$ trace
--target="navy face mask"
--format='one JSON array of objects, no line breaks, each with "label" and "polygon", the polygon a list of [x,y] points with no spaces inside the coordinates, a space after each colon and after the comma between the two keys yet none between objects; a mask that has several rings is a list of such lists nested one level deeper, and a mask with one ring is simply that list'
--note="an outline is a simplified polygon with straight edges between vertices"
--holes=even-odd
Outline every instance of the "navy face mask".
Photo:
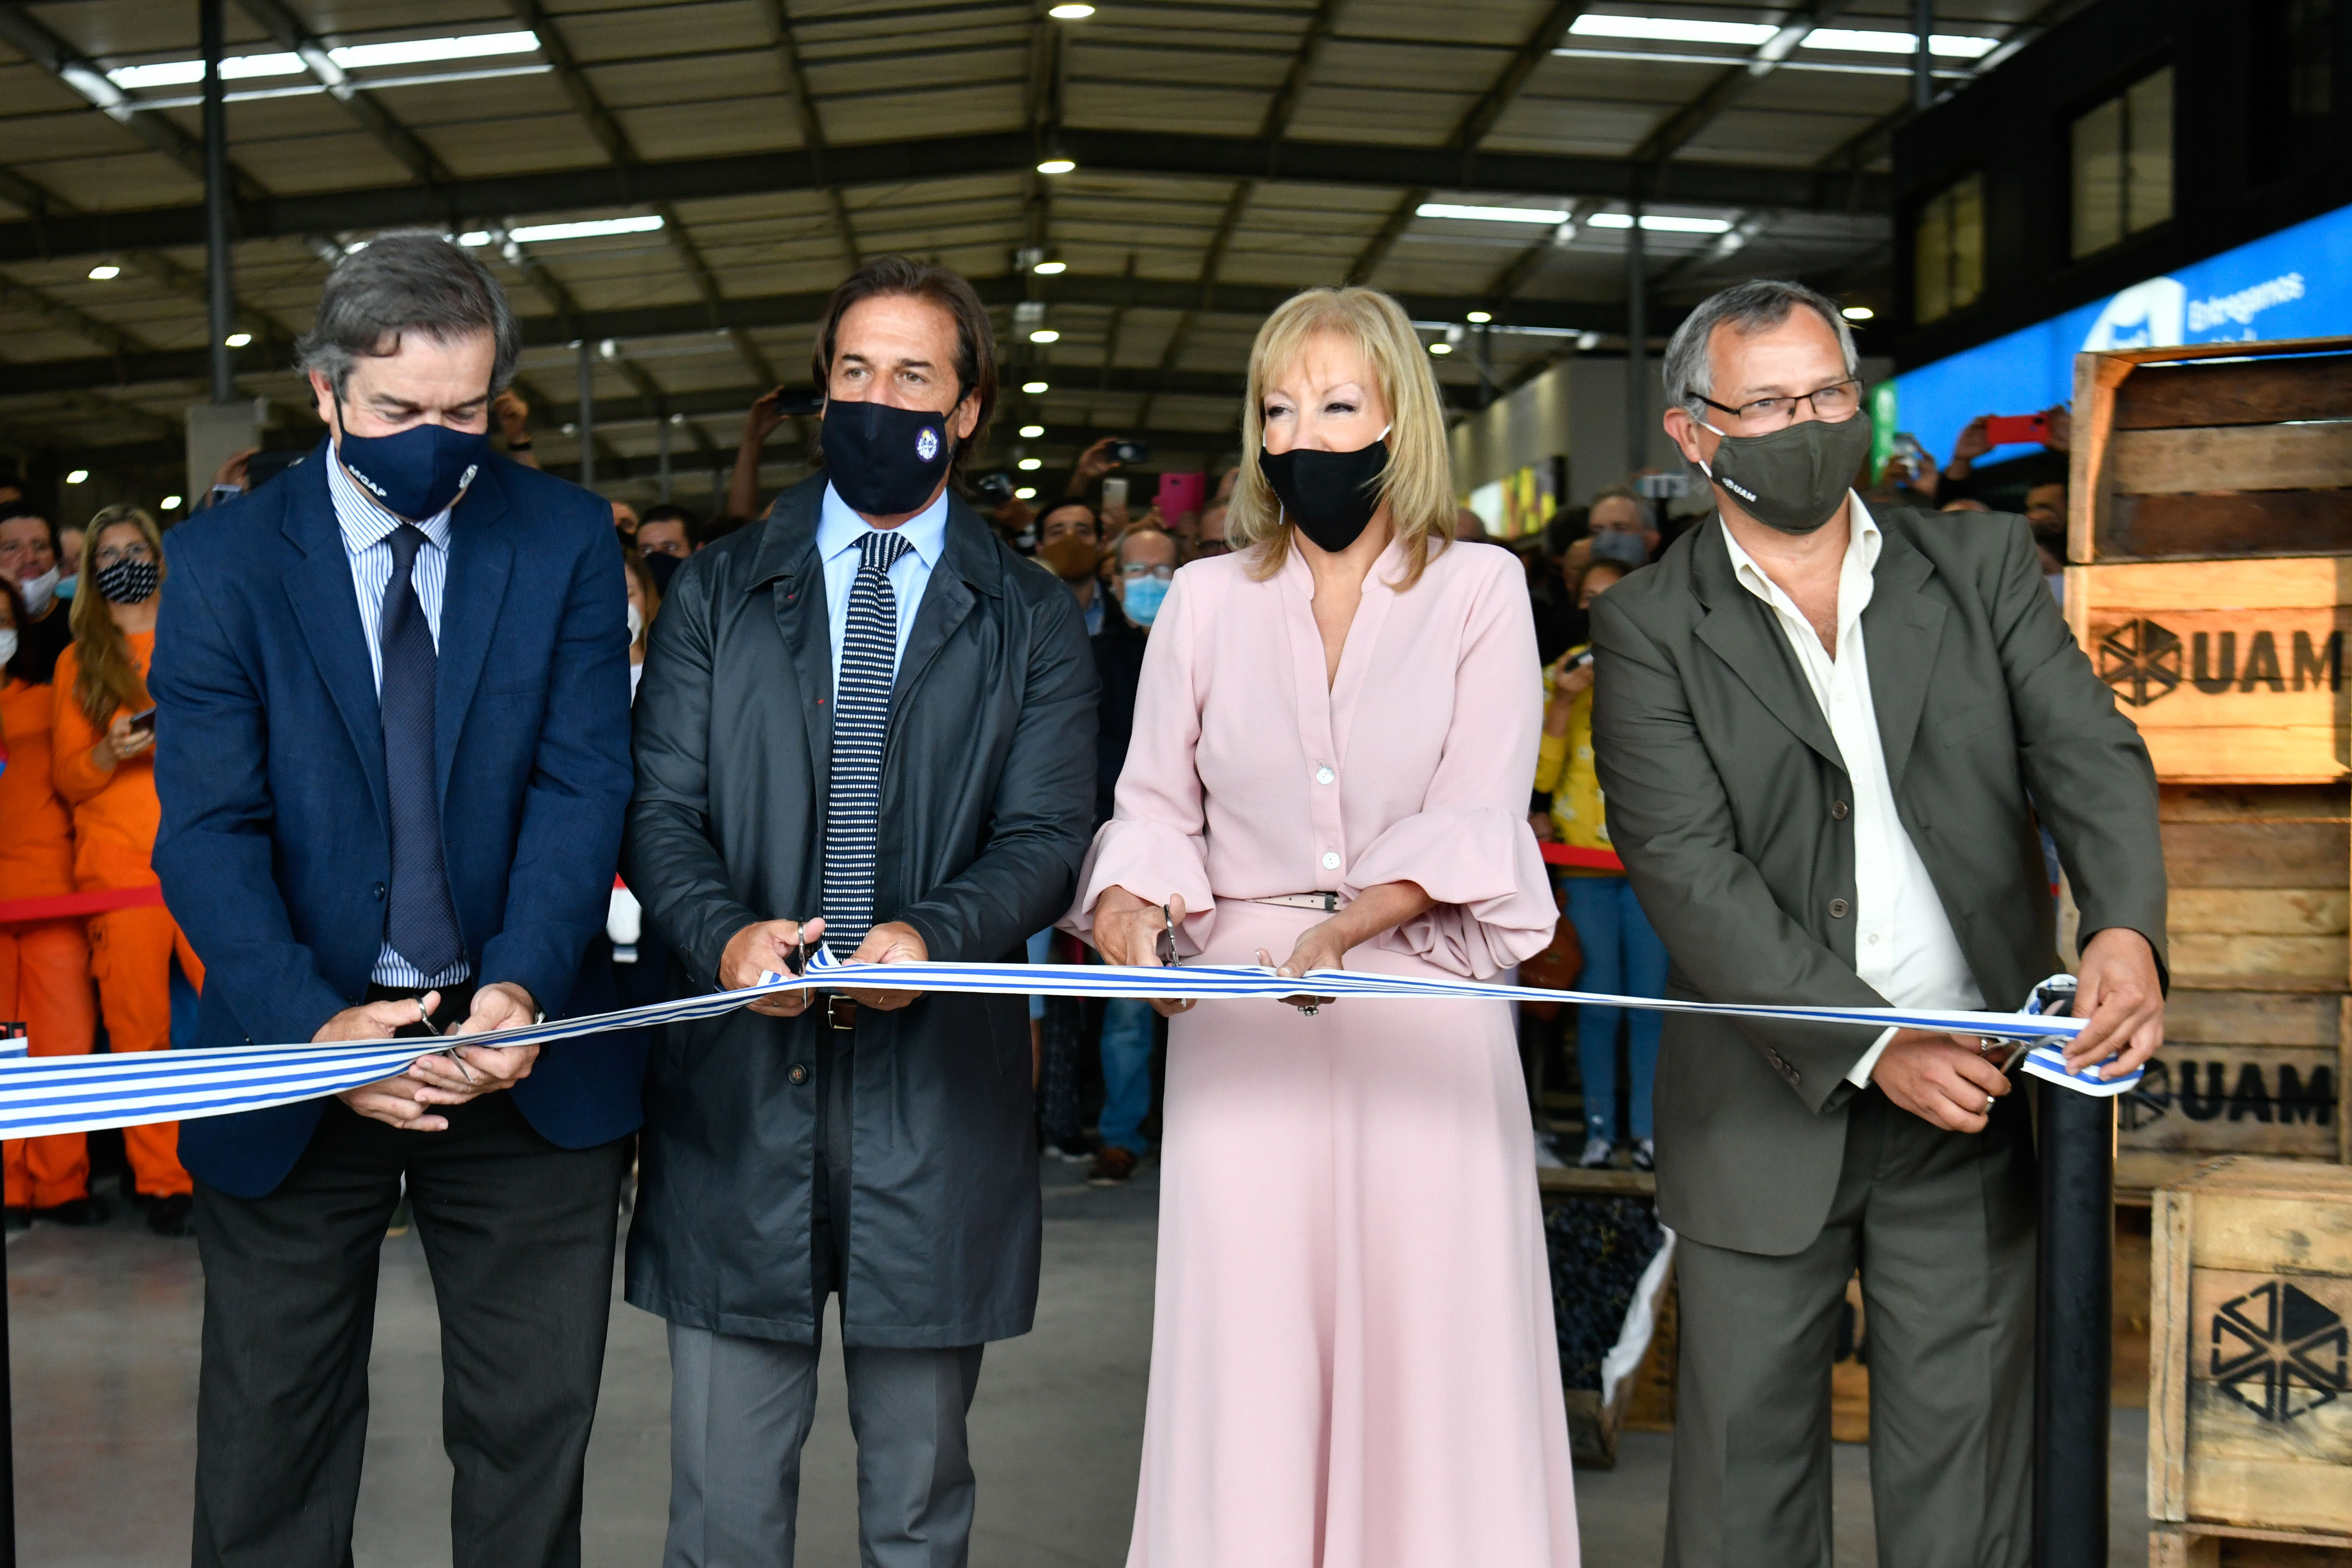
[{"label": "navy face mask", "polygon": [[829,399],[821,420],[820,441],[826,474],[833,487],[852,510],[867,516],[891,516],[914,512],[929,503],[952,461],[953,444],[947,428],[951,413],[906,409],[877,402],[852,402]]},{"label": "navy face mask", "polygon": [[428,520],[454,504],[469,486],[489,454],[488,434],[461,431],[426,422],[386,437],[360,437],[350,432],[346,415],[344,430],[336,444],[336,455],[345,469],[391,513],[415,522]]}]

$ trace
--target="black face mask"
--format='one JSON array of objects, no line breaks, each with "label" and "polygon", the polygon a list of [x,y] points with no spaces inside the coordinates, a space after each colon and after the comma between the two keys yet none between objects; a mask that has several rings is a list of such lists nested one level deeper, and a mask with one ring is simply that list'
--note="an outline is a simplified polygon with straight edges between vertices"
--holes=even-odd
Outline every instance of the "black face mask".
[{"label": "black face mask", "polygon": [[953,444],[947,431],[950,414],[901,408],[877,402],[829,400],[823,416],[819,439],[830,484],[853,510],[870,517],[908,514],[924,507],[938,489],[952,460]]},{"label": "black face mask", "polygon": [[1824,525],[1840,509],[1873,441],[1873,426],[1869,417],[1859,413],[1839,423],[1807,420],[1759,437],[1724,436],[1710,464],[1702,464],[1712,481],[1738,501],[1745,511],[1764,524],[1791,535],[1809,534]]},{"label": "black face mask", "polygon": [[655,552],[644,556],[645,563],[658,593],[667,595],[669,591],[671,580],[682,563],[680,558],[665,553]]},{"label": "black face mask", "polygon": [[142,604],[154,595],[160,584],[160,567],[152,561],[126,557],[100,569],[95,579],[101,595],[110,603],[127,605]]},{"label": "black face mask", "polygon": [[1342,552],[1360,536],[1381,504],[1381,481],[1389,459],[1385,428],[1379,439],[1354,452],[1333,452],[1296,447],[1279,456],[1262,449],[1258,465],[1282,503],[1285,516],[1321,549],[1331,553]]}]

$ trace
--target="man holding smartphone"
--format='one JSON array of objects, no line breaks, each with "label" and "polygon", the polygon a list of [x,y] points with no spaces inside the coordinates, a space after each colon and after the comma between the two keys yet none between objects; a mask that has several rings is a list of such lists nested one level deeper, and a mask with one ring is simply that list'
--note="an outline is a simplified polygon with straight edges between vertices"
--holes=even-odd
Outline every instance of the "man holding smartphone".
[{"label": "man holding smartphone", "polygon": [[628,648],[621,548],[604,501],[489,452],[489,409],[520,353],[520,330],[488,268],[438,235],[382,234],[331,272],[301,356],[327,436],[310,459],[271,484],[173,531],[153,677],[163,824],[153,857],[168,899],[209,966],[198,1031],[201,1046],[418,1037],[421,1056],[404,1073],[329,1099],[185,1123],[179,1150],[198,1183],[194,1215],[206,1286],[193,1557],[197,1567],[348,1562],[367,1428],[367,1372],[381,1237],[405,1186],[442,1310],[454,1562],[466,1566],[578,1561],[583,1458],[599,1388],[620,1190],[641,1112],[642,1037],[590,1036],[551,1049],[467,1046],[462,1037],[611,1006],[609,967],[582,964],[605,918],[630,782]]}]

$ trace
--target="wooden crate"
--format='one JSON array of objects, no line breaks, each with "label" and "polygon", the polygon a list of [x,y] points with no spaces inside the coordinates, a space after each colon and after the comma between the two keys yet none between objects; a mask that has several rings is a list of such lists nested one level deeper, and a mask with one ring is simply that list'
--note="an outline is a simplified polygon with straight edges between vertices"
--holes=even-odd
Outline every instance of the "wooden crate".
[{"label": "wooden crate", "polygon": [[2148,1506],[2151,1519],[2192,1528],[2169,1532],[2168,1548],[2208,1553],[2174,1562],[2224,1561],[2199,1541],[2251,1531],[2279,1545],[2352,1547],[2352,1168],[2230,1154],[2210,1163],[2183,1184],[2157,1192],[2152,1217],[2151,1355]]},{"label": "wooden crate", "polygon": [[2305,1532],[2242,1531],[2157,1521],[2150,1524],[2150,1568],[2352,1568],[2352,1540]]},{"label": "wooden crate", "polygon": [[[1612,1468],[1621,1431],[1669,1431],[1674,1425],[1678,1342],[1678,1295],[1670,1266],[1654,1307],[1653,1336],[1638,1367],[1617,1385],[1613,1398],[1604,1404],[1597,1390],[1563,1388],[1573,1458],[1580,1468]],[[1546,1213],[1560,1204],[1603,1198],[1631,1197],[1655,1200],[1655,1177],[1649,1173],[1607,1168],[1591,1170],[1539,1168],[1537,1174]]]}]

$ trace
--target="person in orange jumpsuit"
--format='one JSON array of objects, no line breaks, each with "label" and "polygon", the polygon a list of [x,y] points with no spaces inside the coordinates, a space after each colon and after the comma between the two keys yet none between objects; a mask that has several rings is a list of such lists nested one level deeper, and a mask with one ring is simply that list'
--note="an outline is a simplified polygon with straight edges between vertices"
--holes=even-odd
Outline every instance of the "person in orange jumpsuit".
[{"label": "person in orange jumpsuit", "polygon": [[[74,645],[59,657],[54,688],[53,780],[74,814],[75,885],[83,891],[158,887],[150,859],[161,816],[152,767],[152,706],[146,690],[163,570],[160,531],[143,510],[116,505],[99,511],[89,531],[81,589],[73,602]],[[170,1046],[170,963],[175,952],[190,983],[202,988],[203,966],[166,909],[159,905],[109,910],[89,919],[92,965],[112,1051],[165,1050]],[[124,1130],[126,1149],[138,1194],[150,1205],[150,1227],[164,1235],[193,1235],[193,1182],[177,1159],[178,1123],[163,1122]]]},{"label": "person in orange jumpsuit", "polygon": [[[22,594],[5,572],[0,572],[0,743],[6,759],[0,766],[0,901],[68,894],[73,890],[71,819],[51,784],[52,660],[41,660],[18,637],[27,616]],[[25,1024],[32,1055],[87,1055],[92,1047],[96,1016],[83,921],[77,918],[0,924],[0,1019]],[[74,1226],[106,1219],[106,1206],[89,1195],[86,1137],[75,1133],[5,1141],[5,1203],[8,1226],[18,1228],[36,1217]]]}]

